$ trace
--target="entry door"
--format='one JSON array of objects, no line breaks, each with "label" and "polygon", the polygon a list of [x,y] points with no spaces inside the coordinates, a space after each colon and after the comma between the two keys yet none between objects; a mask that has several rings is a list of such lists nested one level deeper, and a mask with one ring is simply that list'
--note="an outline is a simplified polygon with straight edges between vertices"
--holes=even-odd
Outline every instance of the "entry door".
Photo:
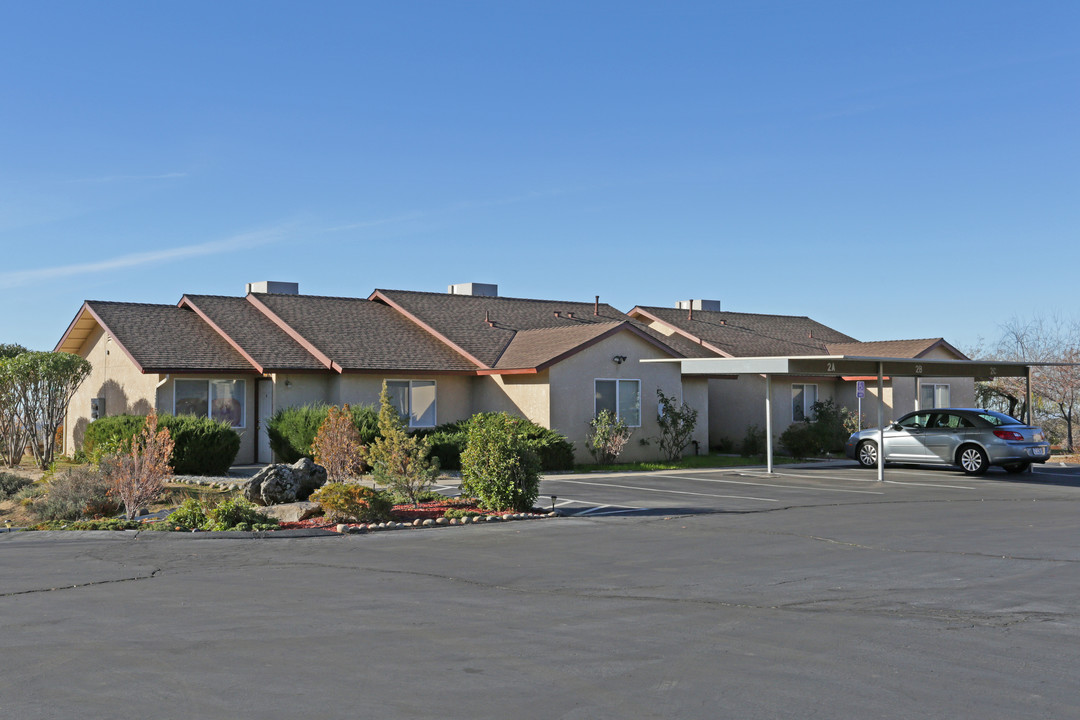
[{"label": "entry door", "polygon": [[272,463],[272,456],[267,428],[268,422],[273,414],[273,381],[268,379],[261,379],[257,382],[258,408],[258,415],[256,429],[256,463]]}]

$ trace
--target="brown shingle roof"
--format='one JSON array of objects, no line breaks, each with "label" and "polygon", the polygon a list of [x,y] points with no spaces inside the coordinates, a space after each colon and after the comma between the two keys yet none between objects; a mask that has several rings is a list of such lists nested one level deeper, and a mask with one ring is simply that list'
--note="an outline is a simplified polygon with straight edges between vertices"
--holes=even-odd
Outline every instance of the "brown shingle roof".
[{"label": "brown shingle roof", "polygon": [[188,304],[235,343],[243,354],[256,364],[260,372],[296,370],[317,370],[326,368],[322,363],[244,297],[235,297],[200,295],[185,295],[180,305]]},{"label": "brown shingle roof", "polygon": [[255,368],[238,352],[190,309],[167,305],[96,301],[87,301],[84,307],[97,317],[114,339],[144,372],[204,371],[213,372],[254,372]]},{"label": "brown shingle roof", "polygon": [[969,359],[941,338],[922,339],[842,343],[829,343],[827,347],[830,354],[869,357],[919,358],[935,347],[943,345],[958,355],[958,359]]},{"label": "brown shingle roof", "polygon": [[694,310],[692,320],[687,310],[670,308],[638,306],[630,313],[657,320],[684,333],[695,341],[699,340],[723,354],[734,357],[750,357],[825,354],[827,343],[851,343],[854,339],[807,317]]},{"label": "brown shingle roof", "polygon": [[682,353],[658,333],[608,305],[595,303],[447,294],[394,290],[376,290],[371,297],[399,309],[417,322],[487,368],[536,367],[568,352],[624,324],[674,356]]},{"label": "brown shingle roof", "polygon": [[342,370],[468,371],[477,370],[476,366],[390,307],[364,299],[299,295],[253,294],[247,297],[256,307],[263,306],[275,317],[294,331],[317,355],[321,354]]}]

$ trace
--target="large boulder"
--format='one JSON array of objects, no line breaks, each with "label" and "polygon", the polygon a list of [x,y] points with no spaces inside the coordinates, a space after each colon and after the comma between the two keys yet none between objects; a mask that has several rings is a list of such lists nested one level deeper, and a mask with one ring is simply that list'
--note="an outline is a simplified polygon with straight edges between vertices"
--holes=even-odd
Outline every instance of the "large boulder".
[{"label": "large boulder", "polygon": [[270,506],[262,511],[269,516],[274,518],[282,522],[296,522],[319,515],[321,511],[321,506],[314,502],[310,502],[298,501],[300,502],[289,503]]},{"label": "large boulder", "polygon": [[258,505],[269,506],[293,502],[306,499],[327,481],[326,469],[307,458],[302,458],[293,464],[271,464],[261,470],[249,481],[244,486],[244,496],[250,501]]}]

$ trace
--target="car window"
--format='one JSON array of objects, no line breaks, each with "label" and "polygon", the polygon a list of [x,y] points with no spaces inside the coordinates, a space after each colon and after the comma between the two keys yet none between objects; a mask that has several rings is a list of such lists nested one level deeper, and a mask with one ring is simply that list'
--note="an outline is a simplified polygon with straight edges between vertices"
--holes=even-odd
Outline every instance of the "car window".
[{"label": "car window", "polygon": [[1008,425],[1023,424],[1022,422],[1008,415],[994,411],[983,411],[978,413],[978,417],[995,426]]},{"label": "car window", "polygon": [[897,423],[902,427],[912,429],[925,428],[929,426],[931,415],[930,413],[916,413],[901,420]]},{"label": "car window", "polygon": [[933,419],[933,427],[942,427],[940,429],[957,430],[961,427],[972,427],[971,422],[949,412],[938,412]]}]

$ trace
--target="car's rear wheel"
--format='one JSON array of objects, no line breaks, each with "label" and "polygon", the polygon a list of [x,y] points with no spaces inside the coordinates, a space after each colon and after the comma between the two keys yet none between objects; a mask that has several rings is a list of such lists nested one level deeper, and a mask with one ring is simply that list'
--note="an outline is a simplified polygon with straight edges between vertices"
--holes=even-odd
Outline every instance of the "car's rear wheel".
[{"label": "car's rear wheel", "polygon": [[876,467],[878,462],[877,453],[877,444],[872,441],[862,441],[857,448],[857,459],[861,466],[868,468]]},{"label": "car's rear wheel", "polygon": [[984,450],[974,445],[969,445],[961,448],[958,454],[958,458],[959,464],[965,473],[969,475],[980,475],[985,473],[988,468],[988,458]]},{"label": "car's rear wheel", "polygon": [[1003,465],[1003,467],[1009,474],[1020,474],[1025,472],[1030,468],[1031,462],[1017,462]]}]

